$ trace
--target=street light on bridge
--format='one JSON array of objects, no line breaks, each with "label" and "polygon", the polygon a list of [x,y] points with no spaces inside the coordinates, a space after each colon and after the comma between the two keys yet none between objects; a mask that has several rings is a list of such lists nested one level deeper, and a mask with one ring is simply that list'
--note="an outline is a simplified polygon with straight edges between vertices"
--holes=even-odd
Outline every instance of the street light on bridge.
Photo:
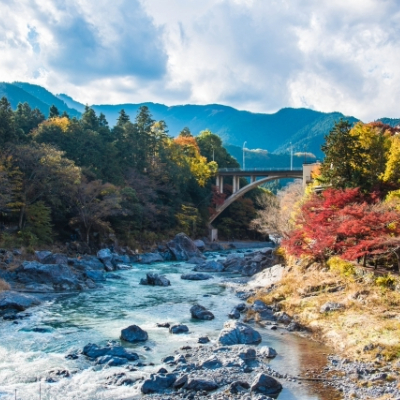
[{"label": "street light on bridge", "polygon": [[245,170],[245,146],[247,142],[246,140],[243,144],[243,149],[242,147],[243,153],[243,170]]}]

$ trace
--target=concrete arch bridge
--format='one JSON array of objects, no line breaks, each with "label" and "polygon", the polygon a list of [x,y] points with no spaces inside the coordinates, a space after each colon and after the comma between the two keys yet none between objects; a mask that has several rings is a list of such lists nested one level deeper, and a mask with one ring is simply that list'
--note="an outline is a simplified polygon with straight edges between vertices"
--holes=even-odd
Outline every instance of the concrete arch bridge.
[{"label": "concrete arch bridge", "polygon": [[[231,204],[246,193],[256,187],[270,181],[288,178],[302,179],[304,185],[312,180],[311,175],[312,170],[320,164],[315,163],[313,164],[303,164],[303,168],[281,169],[263,169],[259,168],[249,169],[218,169],[216,176],[216,182],[217,190],[223,194],[224,177],[231,177],[233,181],[233,191],[232,195],[225,199],[224,203],[216,207],[216,212],[210,219],[210,224]],[[248,184],[240,188],[240,177],[245,177],[250,178]]]}]

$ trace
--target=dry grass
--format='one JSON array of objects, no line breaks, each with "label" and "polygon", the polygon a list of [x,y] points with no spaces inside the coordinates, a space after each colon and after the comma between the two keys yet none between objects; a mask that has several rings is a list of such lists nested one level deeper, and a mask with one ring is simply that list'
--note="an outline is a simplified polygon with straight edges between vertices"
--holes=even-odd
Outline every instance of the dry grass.
[{"label": "dry grass", "polygon": [[[262,300],[269,304],[279,304],[283,310],[296,318],[298,322],[311,329],[314,338],[325,343],[333,348],[337,353],[342,354],[349,358],[367,360],[374,359],[379,352],[386,360],[392,360],[400,358],[400,293],[395,290],[381,287],[375,284],[375,279],[370,275],[364,275],[360,274],[350,277],[343,276],[340,272],[321,267],[314,264],[307,268],[300,265],[294,265],[287,270],[279,286],[270,293],[260,291],[253,300],[257,298]],[[320,313],[320,307],[327,302],[336,302],[345,305],[344,310]],[[364,346],[373,345],[371,350],[364,351]]]},{"label": "dry grass", "polygon": [[10,290],[10,285],[5,281],[1,279],[0,280],[0,292],[8,290]]}]

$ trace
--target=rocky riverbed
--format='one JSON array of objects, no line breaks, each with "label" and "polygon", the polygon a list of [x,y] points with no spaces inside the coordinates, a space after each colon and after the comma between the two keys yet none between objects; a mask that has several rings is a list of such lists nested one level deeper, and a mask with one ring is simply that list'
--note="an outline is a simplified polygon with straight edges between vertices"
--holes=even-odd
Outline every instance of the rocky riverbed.
[{"label": "rocky riverbed", "polygon": [[[334,399],[343,396],[331,386],[331,377],[327,376],[323,381],[313,380],[326,366],[328,349],[288,331],[302,329],[293,325],[291,318],[263,303],[248,304],[245,300],[256,286],[245,286],[245,282],[261,270],[263,275],[277,260],[270,249],[251,251],[244,250],[216,253],[202,253],[188,241],[194,253],[185,253],[185,246],[171,246],[184,261],[164,261],[151,265],[134,262],[116,261],[119,256],[105,250],[96,257],[89,256],[62,262],[61,255],[48,254],[29,265],[20,266],[14,271],[6,271],[14,291],[1,293],[0,305],[4,319],[0,324],[0,398],[13,399],[17,389],[18,398],[25,399],[36,397],[40,385],[43,398],[87,399],[162,398],[268,399],[279,395],[279,399]],[[59,281],[64,277],[48,266],[68,267],[71,274],[67,281]],[[127,337],[122,331],[135,325],[142,330],[130,329]],[[33,291],[36,285],[40,292],[20,293],[15,290]],[[91,279],[96,286],[89,288],[87,279]],[[142,340],[134,340],[138,331]],[[34,281],[35,273],[43,280]],[[236,289],[230,288],[233,281]]]}]

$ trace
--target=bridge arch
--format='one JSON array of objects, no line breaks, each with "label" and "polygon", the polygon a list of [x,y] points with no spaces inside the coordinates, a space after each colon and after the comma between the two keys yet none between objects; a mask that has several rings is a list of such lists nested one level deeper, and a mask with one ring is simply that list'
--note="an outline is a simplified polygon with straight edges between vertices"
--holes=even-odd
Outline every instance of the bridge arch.
[{"label": "bridge arch", "polygon": [[234,193],[226,199],[223,204],[222,204],[216,208],[216,212],[210,219],[210,224],[230,205],[239,198],[249,191],[267,182],[279,179],[293,178],[296,179],[302,179],[304,178],[294,171],[292,173],[288,173],[283,176],[282,175],[276,176],[271,176],[265,177],[250,183],[245,186]]}]

